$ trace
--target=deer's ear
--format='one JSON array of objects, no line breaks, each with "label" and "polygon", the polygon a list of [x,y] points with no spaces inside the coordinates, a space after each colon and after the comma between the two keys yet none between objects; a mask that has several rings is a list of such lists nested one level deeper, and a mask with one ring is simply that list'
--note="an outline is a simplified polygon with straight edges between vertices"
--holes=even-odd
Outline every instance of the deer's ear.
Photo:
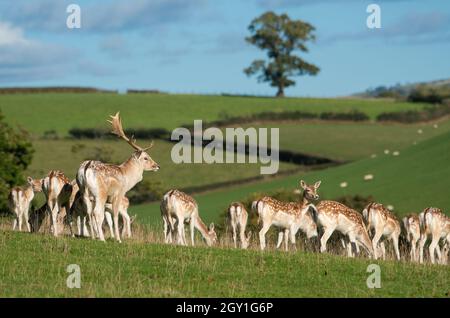
[{"label": "deer's ear", "polygon": [[301,180],[300,183],[300,187],[304,189],[305,189],[307,185],[306,184],[304,180]]},{"label": "deer's ear", "polygon": [[211,223],[209,227],[209,230],[212,231],[214,230],[214,223]]},{"label": "deer's ear", "polygon": [[30,184],[31,183],[33,182],[33,178],[29,176],[28,175],[27,180]]},{"label": "deer's ear", "polygon": [[314,186],[316,189],[320,187],[321,183],[321,181],[317,181]]}]

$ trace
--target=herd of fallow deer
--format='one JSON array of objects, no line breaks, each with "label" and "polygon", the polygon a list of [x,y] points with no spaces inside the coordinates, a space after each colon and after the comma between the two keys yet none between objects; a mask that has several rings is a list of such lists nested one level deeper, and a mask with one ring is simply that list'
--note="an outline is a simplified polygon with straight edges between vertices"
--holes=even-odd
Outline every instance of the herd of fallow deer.
[{"label": "herd of fallow deer", "polygon": [[[335,231],[342,233],[342,246],[347,249],[348,256],[353,257],[361,252],[361,247],[369,257],[386,259],[385,243],[391,240],[397,261],[401,259],[399,243],[403,225],[409,247],[411,261],[423,263],[425,242],[431,237],[431,242],[428,249],[431,263],[437,262],[447,265],[450,242],[450,218],[437,208],[427,208],[418,215],[411,214],[403,218],[402,223],[387,209],[380,203],[371,203],[360,213],[338,202],[332,201],[322,201],[315,205],[319,198],[318,191],[321,181],[309,186],[302,180],[299,185],[302,191],[299,202],[282,202],[270,197],[263,197],[253,202],[251,210],[258,215],[258,223],[261,227],[259,234],[260,250],[266,249],[266,234],[272,225],[279,230],[277,248],[284,242],[284,247],[288,251],[289,241],[296,250],[296,236],[299,230],[305,233],[307,241],[317,237],[320,243],[320,252],[327,252],[327,242]],[[78,236],[88,236],[105,241],[103,227],[105,219],[109,229],[111,237],[120,242],[122,237],[131,237],[131,219],[127,211],[130,204],[125,194],[143,179],[143,171],[158,171],[160,166],[146,153],[152,146],[144,148],[137,145],[135,139],[127,137],[122,127],[121,119],[118,113],[109,120],[113,133],[128,143],[134,150],[130,158],[120,165],[109,164],[91,160],[83,162],[76,173],[76,179],[71,181],[59,170],[50,171],[43,179],[35,179],[28,177],[26,186],[12,188],[9,197],[10,210],[14,213],[13,231],[18,228],[20,232],[24,221],[28,232],[38,232],[45,217],[50,220],[50,231],[55,236],[62,234],[66,224],[74,237],[73,220],[77,220]],[[163,197],[160,207],[164,228],[164,242],[187,245],[185,234],[185,223],[190,225],[191,245],[195,244],[195,229],[200,232],[209,247],[217,243],[217,237],[213,224],[207,227],[200,217],[197,202],[190,196],[180,190],[170,190]],[[238,239],[242,250],[250,247],[251,232],[246,233],[249,214],[243,203],[235,202],[228,207],[228,217],[234,248],[238,248]],[[43,191],[47,201],[41,208],[34,211],[32,217],[29,216],[29,209],[35,193]],[[118,223],[121,215],[122,224]],[[118,230],[122,226],[122,233]]]}]

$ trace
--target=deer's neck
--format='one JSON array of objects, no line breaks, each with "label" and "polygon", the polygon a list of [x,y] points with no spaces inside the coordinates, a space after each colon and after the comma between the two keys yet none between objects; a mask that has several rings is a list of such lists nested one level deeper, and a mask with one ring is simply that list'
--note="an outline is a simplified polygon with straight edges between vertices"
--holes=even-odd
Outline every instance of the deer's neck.
[{"label": "deer's neck", "polygon": [[309,201],[305,196],[304,193],[303,193],[300,200],[298,204],[299,204],[300,209],[302,209],[307,206],[310,202]]},{"label": "deer's neck", "polygon": [[202,235],[204,239],[208,240],[210,239],[209,234],[208,228],[207,227],[201,219],[200,216],[198,216],[193,220],[195,221],[194,225],[196,229],[198,229],[201,234]]},{"label": "deer's neck", "polygon": [[34,195],[34,191],[32,185],[26,185],[23,189],[24,195],[27,199],[31,201],[33,199]]},{"label": "deer's neck", "polygon": [[125,192],[127,192],[131,189],[138,183],[142,180],[143,176],[143,169],[136,159],[132,156],[125,162],[120,165],[125,181]]}]

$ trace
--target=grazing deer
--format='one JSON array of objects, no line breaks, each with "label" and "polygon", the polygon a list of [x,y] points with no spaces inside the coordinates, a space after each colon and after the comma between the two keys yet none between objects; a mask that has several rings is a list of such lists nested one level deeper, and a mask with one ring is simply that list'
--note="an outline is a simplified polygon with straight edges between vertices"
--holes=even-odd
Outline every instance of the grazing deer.
[{"label": "grazing deer", "polygon": [[442,257],[441,252],[439,246],[439,242],[441,238],[445,239],[447,244],[450,244],[450,218],[445,215],[440,209],[436,208],[426,208],[419,216],[420,223],[421,229],[421,236],[419,246],[420,259],[420,263],[423,263],[423,250],[427,239],[431,234],[432,240],[429,247],[430,260],[434,265],[435,261],[435,251],[438,256],[439,262],[442,262]]},{"label": "grazing deer", "polygon": [[358,253],[360,244],[362,246],[368,251],[370,256],[374,255],[374,250],[361,214],[350,208],[338,202],[332,201],[321,201],[316,207],[314,211],[314,217],[318,225],[322,226],[324,232],[320,240],[320,252],[326,252],[326,245],[328,240],[335,230],[340,232],[348,237],[349,240],[348,249],[349,256],[354,256],[354,252],[352,250],[352,244]]},{"label": "grazing deer", "polygon": [[204,224],[199,215],[197,202],[190,196],[185,193],[178,190],[169,190],[163,197],[160,207],[164,224],[165,238],[166,244],[172,241],[172,233],[175,233],[175,225],[177,228],[177,243],[183,245],[187,245],[185,234],[184,225],[185,221],[189,222],[190,227],[191,241],[193,247],[195,243],[194,240],[195,229],[199,230],[209,247],[213,245],[217,242],[217,236],[212,222],[209,227],[209,228]]},{"label": "grazing deer", "polygon": [[406,232],[407,236],[406,237],[411,249],[410,252],[411,261],[419,262],[418,246],[418,242],[420,238],[420,225],[419,216],[416,214],[410,214],[403,218],[403,222]]},{"label": "grazing deer", "polygon": [[59,223],[64,228],[64,223],[63,221],[70,208],[70,199],[72,195],[73,189],[71,182],[64,174],[64,173],[58,170],[53,170],[48,173],[47,177],[44,178],[42,188],[46,198],[47,208],[51,217],[51,223],[53,235],[57,237],[59,233],[63,231],[63,229],[58,229]]},{"label": "grazing deer", "polygon": [[[399,239],[401,232],[401,227],[400,223],[392,213],[381,204],[377,203],[370,203],[363,211],[363,216],[367,224],[367,229],[369,232],[374,228],[374,235],[372,241],[372,245],[374,253],[374,258],[378,259],[378,244],[381,238],[391,239],[393,244],[397,260],[400,260],[399,243]],[[384,243],[381,242],[382,253],[383,259],[386,259],[386,253]]]},{"label": "grazing deer", "polygon": [[12,188],[8,197],[8,202],[10,210],[14,213],[15,217],[13,224],[13,231],[18,226],[19,231],[22,231],[22,222],[25,221],[26,227],[28,232],[31,232],[29,221],[29,210],[31,202],[34,198],[35,192],[42,192],[42,185],[41,187],[42,180],[36,180],[28,176],[27,181],[27,185],[23,187],[14,187]]},{"label": "grazing deer", "polygon": [[105,241],[102,227],[105,215],[105,204],[110,201],[114,221],[115,237],[121,243],[119,231],[119,222],[120,204],[126,193],[142,180],[144,171],[157,171],[160,167],[149,155],[146,151],[152,147],[153,143],[148,147],[142,148],[137,145],[135,140],[126,136],[123,130],[119,112],[115,116],[111,116],[112,133],[124,140],[135,150],[129,159],[123,163],[119,165],[108,164],[92,160],[83,162],[80,167],[77,173],[77,183],[83,196],[83,200],[86,206],[88,218],[90,223],[95,222],[94,226],[98,232],[98,236],[101,241]]},{"label": "grazing deer", "polygon": [[246,237],[245,230],[247,225],[248,217],[248,213],[245,208],[243,204],[239,202],[234,202],[229,206],[228,211],[229,222],[232,229],[232,233],[234,245],[235,248],[237,248],[237,229],[239,229],[239,237],[241,244],[241,249],[247,249],[249,245],[251,236],[251,231]]},{"label": "grazing deer", "polygon": [[310,201],[319,199],[318,198],[317,190],[322,182],[320,180],[313,185],[307,185],[302,179],[300,182],[300,186],[303,190],[300,202],[282,202],[270,197],[263,197],[262,199],[255,201],[252,205],[256,210],[262,223],[262,228],[259,233],[260,245],[261,250],[264,250],[266,246],[265,235],[272,225],[285,230],[289,231],[284,233],[290,236],[291,243],[295,250],[295,236],[299,229],[303,230],[309,239],[318,235],[317,232],[317,227],[310,212],[310,208],[312,205]]}]

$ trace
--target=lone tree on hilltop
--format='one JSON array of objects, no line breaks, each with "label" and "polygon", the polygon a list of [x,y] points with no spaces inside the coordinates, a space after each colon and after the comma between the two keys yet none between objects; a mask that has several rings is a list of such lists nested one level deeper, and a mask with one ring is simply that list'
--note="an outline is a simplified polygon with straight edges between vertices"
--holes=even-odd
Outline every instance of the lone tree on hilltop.
[{"label": "lone tree on hilltop", "polygon": [[267,12],[252,21],[248,28],[251,34],[245,41],[256,46],[262,50],[267,51],[268,61],[260,60],[255,60],[244,72],[249,76],[259,73],[258,82],[269,82],[271,86],[279,88],[276,97],[283,97],[285,88],[292,86],[296,84],[291,78],[295,76],[308,75],[315,75],[321,70],[316,66],[309,63],[295,54],[298,52],[308,52],[306,42],[315,40],[314,27],[308,23],[298,20],[291,20],[287,14],[278,15],[272,12]]}]

